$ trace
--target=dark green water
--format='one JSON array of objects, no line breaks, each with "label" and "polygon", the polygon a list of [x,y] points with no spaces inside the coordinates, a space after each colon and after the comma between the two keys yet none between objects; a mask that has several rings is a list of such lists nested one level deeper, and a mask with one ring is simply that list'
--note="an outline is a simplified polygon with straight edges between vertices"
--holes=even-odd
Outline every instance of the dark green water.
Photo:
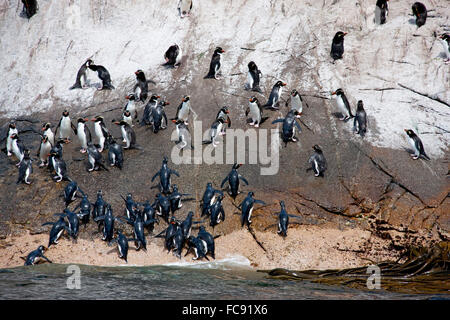
[{"label": "dark green water", "polygon": [[229,260],[227,261],[198,264],[191,266],[171,265],[143,267],[100,267],[80,265],[80,289],[68,289],[67,284],[69,277],[74,276],[72,272],[66,273],[69,265],[49,264],[42,264],[37,266],[0,269],[0,299],[155,299],[192,299],[196,300],[207,299],[261,299],[265,300],[294,299],[449,299],[448,295],[399,294],[382,290],[360,290],[339,286],[320,285],[306,281],[298,281],[276,280],[267,278],[266,274],[258,272],[238,262]]}]

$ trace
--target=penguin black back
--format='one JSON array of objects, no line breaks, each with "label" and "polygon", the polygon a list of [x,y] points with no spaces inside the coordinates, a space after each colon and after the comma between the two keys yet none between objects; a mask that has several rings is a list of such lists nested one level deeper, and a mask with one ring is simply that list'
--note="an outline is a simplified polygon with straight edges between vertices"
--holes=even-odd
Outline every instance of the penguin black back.
[{"label": "penguin black back", "polygon": [[331,54],[330,52],[331,56],[334,60],[342,59],[344,52],[344,38],[347,33],[340,31],[338,31],[335,35],[332,41]]}]

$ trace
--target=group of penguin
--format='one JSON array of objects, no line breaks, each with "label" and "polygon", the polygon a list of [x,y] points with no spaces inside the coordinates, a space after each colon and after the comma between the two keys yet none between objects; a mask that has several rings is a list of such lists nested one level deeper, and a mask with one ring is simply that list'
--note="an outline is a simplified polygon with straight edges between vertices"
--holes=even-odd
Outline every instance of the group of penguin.
[{"label": "group of penguin", "polygon": [[[62,157],[63,144],[68,143],[72,132],[77,136],[81,147],[80,153],[88,153],[88,171],[103,169],[108,170],[103,163],[102,154],[103,150],[108,149],[108,158],[110,166],[115,166],[121,169],[124,161],[123,149],[142,148],[136,144],[135,122],[152,127],[154,134],[168,127],[168,120],[164,109],[169,103],[156,94],[150,94],[148,85],[154,81],[147,80],[143,70],[136,70],[136,83],[132,92],[125,97],[127,101],[120,121],[113,120],[114,124],[120,126],[124,145],[118,144],[107,128],[103,116],[98,116],[93,119],[98,144],[94,145],[87,123],[90,119],[78,118],[76,127],[72,122],[66,109],[63,113],[54,134],[49,123],[45,123],[42,128],[41,141],[38,153],[41,162],[40,166],[47,166],[54,174],[53,179],[57,182],[64,180],[70,181],[69,186],[76,184],[67,174],[67,167]],[[162,169],[153,177],[152,181],[160,174],[160,192],[151,206],[148,201],[144,204],[137,203],[127,198],[127,216],[122,219],[135,226],[135,238],[129,239],[119,232],[117,240],[120,256],[126,260],[127,241],[135,241],[137,248],[146,246],[142,231],[145,226],[153,230],[153,225],[156,221],[154,211],[163,217],[169,226],[165,231],[166,247],[169,251],[175,247],[179,257],[181,243],[187,242],[196,252],[196,258],[205,257],[211,244],[205,239],[198,239],[190,235],[193,213],[189,212],[187,220],[179,222],[173,216],[169,218],[169,211],[181,207],[181,195],[175,185],[170,190],[170,174],[178,175],[175,171],[167,168],[167,159],[164,159]],[[263,115],[263,110],[280,110],[280,103],[283,89],[287,84],[282,81],[276,81],[266,102],[263,106],[256,96],[251,96],[245,112],[248,125],[258,127],[270,117]],[[19,139],[16,123],[11,121],[7,132],[6,147],[8,156],[15,155],[18,160],[19,174],[17,182],[30,184],[29,178],[32,171],[30,152]],[[271,124],[282,123],[281,139],[286,143],[299,141],[295,135],[296,129],[301,133],[301,128],[297,120],[301,117],[303,110],[303,99],[296,89],[290,92],[291,107],[284,118],[275,119]],[[367,117],[362,101],[358,100],[356,113],[353,114],[348,100],[343,90],[340,88],[331,93],[342,116],[340,120],[345,122],[354,117],[353,130],[363,138],[367,130]],[[108,70],[103,66],[94,64],[93,59],[87,59],[79,69],[75,83],[70,89],[83,89],[90,86],[90,72],[95,71],[102,82],[99,90],[115,90]],[[222,206],[223,194],[220,190],[215,190],[209,182],[201,203],[203,215],[210,216],[212,227],[225,220],[225,213]],[[176,126],[179,140],[175,143],[181,148],[188,147],[193,148],[188,129],[188,121],[191,110],[190,95],[184,95],[174,118],[170,119]],[[218,112],[210,131],[210,138],[202,143],[217,145],[219,136],[225,134],[226,127],[232,126],[228,107],[224,106]],[[51,225],[58,231],[49,244],[56,243],[62,231],[67,230],[71,236],[77,233],[73,230],[70,220],[75,221],[75,216],[84,221],[89,214],[81,209],[77,215],[66,208],[59,221]],[[112,217],[112,208],[105,205],[99,214],[90,213],[95,221],[104,224],[104,240],[112,241],[111,224],[121,219]],[[316,144],[308,162],[316,177],[323,176],[327,168],[327,161],[320,146]],[[261,93],[260,82],[261,72],[253,60],[248,65],[247,81],[244,86],[245,90]],[[221,56],[226,52],[220,47],[216,47],[213,53],[206,79],[221,80]],[[228,181],[230,188],[230,195],[234,200],[239,192],[239,179],[248,185],[247,180],[236,172],[240,164],[234,164],[230,174],[222,181],[221,188]],[[251,216],[254,204],[265,202],[253,198],[254,192],[250,192],[238,208],[242,211],[242,225],[251,223]],[[164,53],[165,67],[176,68],[181,64],[182,50],[176,43]],[[410,129],[405,129],[414,152],[411,156],[415,159],[422,158],[429,160],[419,137]],[[330,56],[335,60],[343,59],[345,32],[338,31],[332,41]],[[388,12],[388,0],[376,0],[375,21],[380,24],[386,23]],[[423,3],[417,2],[411,7],[419,28],[426,23],[427,11]],[[278,233],[285,236],[290,215],[286,213],[284,202],[280,201],[281,210],[279,214]],[[178,7],[181,18],[189,16],[193,1],[180,0]],[[449,44],[449,34],[440,35],[447,57],[446,62],[450,61]],[[142,118],[138,120],[138,101],[145,105]],[[38,257],[43,254],[40,246],[31,256]],[[179,206],[171,207],[171,200],[176,199]],[[180,228],[183,223],[190,228]],[[84,206],[88,207],[88,201],[84,200]],[[138,209],[139,204],[143,206],[143,210]],[[68,220],[67,224],[63,222],[64,218]],[[59,128],[59,139],[56,137]]]}]

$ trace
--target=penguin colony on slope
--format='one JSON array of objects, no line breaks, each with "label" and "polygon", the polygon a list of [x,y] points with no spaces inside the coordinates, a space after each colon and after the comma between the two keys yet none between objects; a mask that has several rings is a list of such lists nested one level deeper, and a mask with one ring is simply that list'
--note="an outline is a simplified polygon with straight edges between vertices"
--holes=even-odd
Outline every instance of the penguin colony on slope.
[{"label": "penguin colony on slope", "polygon": [[[164,156],[161,168],[152,178],[152,182],[159,176],[159,191],[154,201],[136,202],[130,192],[124,199],[125,208],[123,216],[114,216],[112,207],[103,198],[103,192],[98,190],[96,202],[92,204],[77,182],[69,178],[67,167],[63,157],[63,145],[69,143],[72,132],[78,139],[81,153],[88,153],[87,171],[109,170],[104,163],[102,154],[106,149],[109,165],[122,169],[124,160],[124,149],[142,149],[136,142],[135,123],[152,127],[154,133],[167,128],[168,123],[164,108],[169,102],[161,100],[159,96],[153,93],[148,101],[148,85],[154,81],[147,80],[143,70],[136,70],[136,82],[133,91],[125,97],[127,101],[122,114],[122,120],[112,122],[120,127],[124,145],[118,144],[108,129],[101,115],[92,119],[78,118],[76,127],[70,118],[69,111],[65,109],[53,134],[50,122],[42,125],[41,142],[37,155],[40,161],[40,167],[48,167],[55,182],[70,181],[64,190],[65,210],[54,215],[60,218],[55,222],[47,222],[42,225],[51,225],[48,247],[56,244],[64,232],[76,240],[80,224],[88,224],[91,218],[102,230],[102,240],[117,244],[119,256],[127,262],[128,242],[133,241],[137,249],[146,250],[145,230],[152,234],[155,223],[159,224],[161,217],[169,226],[156,236],[164,238],[164,248],[181,258],[182,248],[187,248],[186,256],[192,249],[196,259],[215,257],[214,246],[214,237],[201,226],[196,237],[190,234],[194,224],[203,224],[205,217],[210,219],[210,226],[214,227],[225,220],[225,212],[222,205],[224,196],[222,191],[214,189],[212,183],[208,183],[200,203],[202,221],[193,221],[194,212],[190,211],[183,222],[175,218],[175,212],[182,207],[182,198],[190,195],[179,192],[177,185],[171,183],[171,175],[179,176],[178,172],[168,167],[168,159]],[[10,121],[6,139],[6,150],[8,157],[14,155],[18,161],[19,174],[17,183],[31,184],[29,178],[33,171],[30,151],[20,139],[15,121]],[[281,97],[285,82],[276,81],[266,103],[262,105],[256,96],[251,96],[245,113],[248,125],[258,127],[270,117],[263,116],[264,110],[279,110]],[[288,142],[296,142],[295,130],[302,131],[298,121],[303,111],[303,100],[299,92],[295,89],[290,92],[291,108],[284,118],[275,119],[271,124],[282,123],[281,137],[286,146]],[[339,88],[332,93],[341,116],[340,120],[346,122],[353,118],[353,131],[363,137],[367,131],[367,117],[362,101],[358,100],[356,114],[352,113],[350,104],[343,90]],[[90,71],[95,71],[101,82],[100,90],[114,90],[110,74],[104,66],[94,64],[93,59],[88,59],[80,66],[74,85],[68,89],[83,89],[90,86]],[[188,118],[191,111],[190,96],[185,95],[177,109],[175,117],[170,119],[176,126],[179,138],[177,144],[181,149],[193,143],[186,140],[189,135]],[[211,128],[210,139],[202,143],[217,145],[217,136],[225,134],[226,128],[231,126],[228,107],[224,106],[219,111]],[[228,193],[234,201],[240,192],[240,181],[250,184],[237,170],[242,164],[234,164],[221,184],[222,190],[228,182]],[[320,145],[315,145],[308,162],[316,177],[323,177],[328,165]],[[252,213],[255,204],[266,204],[261,200],[254,199],[254,192],[249,192],[238,208],[241,212],[241,225],[250,226]],[[262,93],[260,86],[261,72],[252,60],[248,65],[247,81],[244,90]],[[212,56],[208,73],[203,79],[221,79],[221,57],[226,51],[217,46]],[[413,159],[430,159],[426,154],[421,140],[413,130],[405,128],[413,153]],[[175,43],[164,53],[165,67],[176,68],[181,64],[182,49]],[[343,59],[345,32],[338,31],[332,40],[330,56],[334,60]],[[284,201],[280,201],[280,211],[278,215],[278,234],[286,238],[290,217],[297,217],[287,214]],[[378,25],[387,23],[388,0],[376,0],[375,21]],[[427,18],[427,8],[421,3],[416,1],[411,8],[418,27],[424,26]],[[43,255],[45,247],[41,245],[24,258],[26,266],[42,261],[52,262]],[[38,10],[37,0],[22,0],[24,7],[21,15],[30,19]],[[181,18],[189,16],[193,6],[192,0],[180,0],[177,8]],[[440,38],[446,54],[446,63],[450,62],[449,34],[442,34]],[[115,228],[115,223],[132,225],[134,236],[128,239],[122,232],[122,228]],[[94,122],[94,134],[99,144],[93,144],[92,135],[87,124],[90,120]],[[142,118],[138,120],[138,102],[145,104]],[[72,211],[68,207],[79,196],[82,200]]]}]

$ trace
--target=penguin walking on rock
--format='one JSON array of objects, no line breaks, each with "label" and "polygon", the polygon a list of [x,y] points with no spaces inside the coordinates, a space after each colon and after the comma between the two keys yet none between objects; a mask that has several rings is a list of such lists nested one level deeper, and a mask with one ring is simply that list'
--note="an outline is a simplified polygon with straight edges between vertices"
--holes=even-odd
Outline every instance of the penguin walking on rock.
[{"label": "penguin walking on rock", "polygon": [[188,124],[189,117],[191,110],[190,99],[190,95],[185,95],[182,99],[182,101],[178,107],[177,110],[175,118],[170,119],[173,120],[179,120],[183,121],[187,126]]},{"label": "penguin walking on rock", "polygon": [[77,237],[78,237],[79,227],[80,222],[79,219],[78,215],[74,212],[70,211],[69,209],[65,208],[62,213],[58,214],[55,214],[55,216],[59,216],[67,219],[67,225],[66,230],[71,237],[76,241]]},{"label": "penguin walking on rock", "polygon": [[43,135],[41,139],[41,141],[37,154],[41,162],[40,161],[39,167],[49,166],[48,165],[48,160],[50,152],[52,148],[52,144],[51,144],[47,135]]},{"label": "penguin walking on rock", "polygon": [[250,118],[247,119],[247,123],[252,126],[258,127],[270,117],[263,117],[263,111],[261,106],[258,100],[255,96],[252,96],[249,100],[249,104],[245,112],[246,117],[250,115]]},{"label": "penguin walking on rock", "polygon": [[204,226],[200,226],[198,233],[197,238],[205,242],[207,247],[207,253],[209,253],[214,260],[215,258],[215,245],[214,238],[211,234],[206,231]]},{"label": "penguin walking on rock", "polygon": [[216,198],[216,194],[223,195],[222,191],[214,189],[211,182],[208,182],[200,204],[201,210],[202,208],[201,216],[208,215],[210,214],[210,208],[213,204],[214,203]]},{"label": "penguin walking on rock", "polygon": [[179,149],[184,149],[188,145],[190,149],[194,149],[194,147],[192,143],[192,138],[189,130],[186,124],[181,120],[173,120],[171,121],[175,123],[178,139],[175,143]]},{"label": "penguin walking on rock", "polygon": [[11,137],[12,140],[11,145],[12,152],[19,161],[16,165],[18,167],[24,158],[26,149],[22,141],[19,137],[18,134],[14,133]]},{"label": "penguin walking on rock", "polygon": [[214,227],[220,223],[220,222],[225,221],[225,211],[222,204],[223,196],[224,195],[218,195],[214,203],[210,206],[209,210],[210,220],[210,226],[214,228]]},{"label": "penguin walking on rock", "polygon": [[108,242],[109,246],[113,240],[114,234],[114,225],[115,221],[121,222],[121,220],[116,217],[114,217],[113,212],[113,210],[110,204],[107,204],[106,207],[105,214],[97,217],[93,219],[95,220],[93,221],[98,222],[102,221],[103,227],[103,233],[102,240]]},{"label": "penguin walking on rock", "polygon": [[360,134],[362,138],[363,137],[364,137],[367,130],[367,116],[363,106],[363,101],[359,100],[357,104],[357,108],[356,113],[354,120],[353,129],[356,134]]},{"label": "penguin walking on rock", "polygon": [[226,126],[222,126],[222,134],[225,135],[226,133],[226,129],[227,127],[230,128],[231,126],[231,120],[229,116],[229,109],[227,106],[223,106],[218,112],[216,116],[216,120],[221,119],[223,120],[223,123],[227,123],[227,126]]},{"label": "penguin walking on rock", "polygon": [[67,174],[67,167],[65,162],[62,158],[60,154],[56,151],[52,149],[50,153],[49,160],[49,167],[51,167],[54,171],[56,175],[52,177],[55,182],[61,182],[62,180],[66,180],[71,181]]},{"label": "penguin walking on rock", "polygon": [[332,43],[331,50],[330,54],[334,61],[343,58],[344,50],[344,38],[347,34],[346,32],[338,31],[333,38]]},{"label": "penguin walking on rock", "polygon": [[75,136],[77,133],[77,129],[71,121],[69,114],[69,112],[67,109],[63,111],[62,116],[55,130],[55,136],[57,133],[59,128],[59,138],[62,139],[66,140],[66,144],[70,139],[73,130]]},{"label": "penguin walking on rock", "polygon": [[283,87],[287,85],[285,82],[281,81],[277,81],[273,87],[268,100],[264,106],[265,108],[273,110],[279,110],[279,102],[281,98]]},{"label": "penguin walking on rock", "polygon": [[[138,114],[136,106],[137,95],[133,94],[135,93],[130,93],[125,97],[128,101],[124,108],[124,113],[127,112],[130,114],[127,116],[134,120],[138,118]],[[131,122],[130,125],[132,125]]]},{"label": "penguin walking on rock", "polygon": [[132,241],[136,241],[136,239],[132,238],[128,238],[119,230],[117,231],[118,235],[116,240],[119,254],[119,258],[123,259],[127,264],[127,259],[128,251],[129,247],[128,242]]},{"label": "penguin walking on rock", "polygon": [[158,105],[158,99],[161,97],[153,94],[150,99],[146,105],[144,109],[143,116],[141,122],[141,126],[146,125],[152,125],[154,121],[153,120],[153,111]]},{"label": "penguin walking on rock", "polygon": [[126,122],[123,120],[119,122],[114,122],[115,124],[120,126],[123,140],[123,143],[125,143],[124,149],[131,149],[136,148],[136,134],[132,127]]},{"label": "penguin walking on rock", "polygon": [[221,80],[218,78],[220,74],[221,62],[221,57],[224,52],[225,54],[225,51],[220,47],[216,47],[211,60],[208,74],[203,78],[205,79],[212,78],[217,80]]},{"label": "penguin walking on rock", "polygon": [[296,128],[301,132],[302,132],[301,128],[299,124],[296,120],[296,115],[298,115],[298,112],[292,109],[291,109],[284,118],[280,118],[273,121],[272,120],[272,124],[278,123],[282,123],[282,130],[281,135],[282,139],[286,147],[288,142],[297,142],[299,139],[295,136],[295,132]]},{"label": "penguin walking on rock", "polygon": [[423,144],[421,140],[413,130],[409,129],[404,129],[404,130],[408,136],[408,139],[411,146],[413,148],[414,154],[411,154],[411,157],[415,160],[422,158],[426,160],[431,160],[425,152]]},{"label": "penguin walking on rock", "polygon": [[92,142],[92,138],[90,130],[86,123],[90,120],[86,118],[78,118],[77,123],[77,136],[81,146],[80,152],[82,153],[86,153],[87,151],[87,147],[88,143]]},{"label": "penguin walking on rock", "polygon": [[327,162],[325,157],[323,154],[323,152],[319,146],[320,145],[315,145],[313,146],[314,152],[310,157],[308,161],[308,162],[311,166],[312,167],[306,170],[313,170],[316,177],[320,177],[319,176],[323,177],[325,172],[327,168]]},{"label": "penguin walking on rock", "polygon": [[6,147],[7,155],[8,157],[12,156],[12,144],[13,140],[12,136],[15,134],[18,135],[18,130],[15,121],[10,121],[9,126],[8,124],[8,129],[6,137]]},{"label": "penguin walking on rock", "polygon": [[[300,118],[302,114],[303,110],[303,100],[301,96],[296,89],[293,89],[291,92],[290,98],[291,104],[291,110],[295,110],[296,116],[296,118]],[[286,101],[286,105],[287,107],[287,103]]]},{"label": "penguin walking on rock", "polygon": [[441,44],[442,44],[446,58],[445,62],[446,64],[450,63],[450,35],[448,34],[443,34],[439,36]]},{"label": "penguin walking on rock", "polygon": [[25,149],[23,158],[19,165],[19,174],[17,182],[17,184],[21,183],[30,184],[29,178],[31,174],[33,171],[32,165],[32,161],[30,157],[30,150],[26,149]]},{"label": "penguin walking on rock", "polygon": [[148,95],[148,85],[149,81],[147,80],[145,75],[143,71],[140,69],[135,72],[136,78],[136,83],[133,90],[134,94],[134,97],[138,100],[144,103],[147,99]]},{"label": "penguin walking on rock", "polygon": [[424,25],[425,25],[427,17],[427,10],[424,4],[420,2],[415,2],[412,6],[412,10],[413,14],[416,18],[416,24],[418,28],[419,28]]},{"label": "penguin walking on rock", "polygon": [[169,200],[171,208],[172,215],[174,215],[176,211],[180,209],[182,206],[182,198],[186,196],[188,196],[191,194],[184,193],[180,193],[176,184],[173,184],[172,187],[172,191],[170,195],[169,196]]},{"label": "penguin walking on rock", "polygon": [[108,143],[110,134],[108,128],[107,130],[104,120],[105,119],[101,116],[96,116],[95,118],[90,121],[94,121],[94,131],[96,136],[99,143],[99,153],[103,152],[104,149],[108,147]]},{"label": "penguin walking on rock", "polygon": [[153,120],[152,126],[153,128],[153,133],[157,133],[161,130],[162,130],[166,129],[168,125],[167,118],[164,108],[166,106],[170,104],[168,101],[160,101],[157,105],[155,109],[152,110],[152,114],[151,117]]},{"label": "penguin walking on rock", "polygon": [[41,130],[42,130],[43,133],[41,134],[48,137],[48,140],[52,146],[55,144],[55,136],[51,128],[51,124],[47,122],[48,123],[44,123]]},{"label": "penguin walking on rock", "polygon": [[182,55],[182,51],[180,47],[176,44],[172,45],[172,47],[171,45],[165,53],[164,56],[166,62],[162,65],[165,66],[175,68],[180,66],[181,62]]},{"label": "penguin walking on rock", "polygon": [[131,115],[130,111],[126,110],[124,112],[123,110],[122,120],[126,122],[130,127],[134,126],[133,123],[133,119]]},{"label": "penguin walking on rock", "polygon": [[342,116],[340,119],[342,121],[346,121],[354,117],[351,110],[350,104],[344,92],[341,88],[340,88],[333,92],[332,91],[332,96],[335,96],[336,103],[339,110]]},{"label": "penguin walking on rock", "polygon": [[223,180],[221,184],[221,186],[222,190],[224,186],[227,181],[229,185],[229,193],[231,197],[232,197],[234,201],[235,199],[239,193],[241,193],[239,189],[240,183],[239,179],[240,180],[241,180],[247,185],[249,184],[248,183],[247,179],[237,172],[237,169],[243,165],[241,164],[237,164],[235,163],[232,168],[230,172]]},{"label": "penguin walking on rock", "polygon": [[170,213],[171,209],[171,206],[169,198],[160,193],[156,194],[156,199],[154,205],[155,205],[156,213],[157,215],[161,216],[166,223],[170,223],[169,220]]},{"label": "penguin walking on rock", "polygon": [[64,218],[64,216],[60,216],[57,222],[46,222],[41,225],[43,226],[48,225],[52,225],[49,236],[49,242],[47,248],[51,248],[49,247],[54,244],[58,244],[58,242],[61,236],[66,229],[67,231],[67,223]]},{"label": "penguin walking on rock", "polygon": [[211,126],[209,134],[211,139],[203,141],[202,144],[213,144],[213,147],[216,147],[219,143],[220,142],[216,140],[218,140],[219,136],[225,134],[223,133],[224,123],[226,123],[227,122],[222,119],[220,118],[215,120]]},{"label": "penguin walking on rock", "polygon": [[75,83],[72,87],[68,88],[71,90],[76,89],[84,89],[88,87],[89,86],[89,82],[88,75],[90,71],[89,66],[94,63],[92,59],[87,59],[85,63],[79,68],[76,79]]},{"label": "penguin walking on rock", "polygon": [[155,180],[158,175],[160,179],[159,188],[160,192],[164,194],[170,194],[171,182],[171,175],[174,174],[178,177],[180,177],[179,173],[175,170],[169,168],[168,165],[168,161],[167,157],[164,156],[162,163],[161,169],[157,172],[154,175],[151,180],[152,183]]},{"label": "penguin walking on rock", "polygon": [[181,18],[187,17],[189,16],[193,6],[193,1],[191,0],[179,0],[177,8],[179,12]]},{"label": "penguin walking on rock", "polygon": [[250,90],[261,93],[262,95],[262,91],[260,87],[260,80],[261,72],[254,61],[250,61],[248,65],[247,81],[245,85],[245,90]]},{"label": "penguin walking on rock", "polygon": [[88,172],[96,171],[102,168],[107,171],[109,171],[104,165],[102,156],[100,152],[96,147],[96,146],[89,142],[87,150],[88,156],[88,163],[91,165],[87,169]]},{"label": "penguin walking on rock", "polygon": [[190,236],[187,241],[188,245],[188,248],[186,253],[185,256],[189,253],[192,248],[194,251],[195,257],[192,258],[192,260],[198,260],[204,258],[209,261],[208,257],[206,256],[207,252],[207,245],[206,241],[199,239],[198,237]]},{"label": "penguin walking on rock", "polygon": [[78,185],[76,181],[71,181],[64,189],[63,195],[65,203],[65,206],[68,207],[70,203],[74,202],[77,196],[77,192],[80,191],[81,194],[82,192]]},{"label": "penguin walking on rock", "polygon": [[241,210],[241,227],[243,227],[246,223],[249,227],[252,222],[251,217],[254,207],[254,205],[258,203],[264,205],[266,205],[265,201],[254,199],[254,194],[253,192],[249,192],[247,196],[243,201],[238,207],[239,210]]},{"label": "penguin walking on rock", "polygon": [[386,22],[386,18],[388,15],[388,1],[390,0],[377,0],[375,8],[375,23],[378,24],[385,24]]},{"label": "penguin walking on rock", "polygon": [[27,266],[31,265],[35,265],[39,263],[44,260],[50,263],[52,263],[52,261],[50,260],[43,254],[46,249],[43,245],[40,245],[37,249],[29,253],[26,258],[20,257],[25,261],[24,265]]},{"label": "penguin walking on rock", "polygon": [[122,146],[117,143],[115,139],[111,136],[109,136],[109,137],[108,158],[110,166],[115,166],[122,170],[124,159]]},{"label": "penguin walking on rock", "polygon": [[102,87],[97,89],[99,90],[111,90],[116,88],[112,85],[111,80],[110,74],[107,69],[103,66],[90,63],[88,67],[92,70],[97,72],[97,74],[99,78],[102,82]]}]

